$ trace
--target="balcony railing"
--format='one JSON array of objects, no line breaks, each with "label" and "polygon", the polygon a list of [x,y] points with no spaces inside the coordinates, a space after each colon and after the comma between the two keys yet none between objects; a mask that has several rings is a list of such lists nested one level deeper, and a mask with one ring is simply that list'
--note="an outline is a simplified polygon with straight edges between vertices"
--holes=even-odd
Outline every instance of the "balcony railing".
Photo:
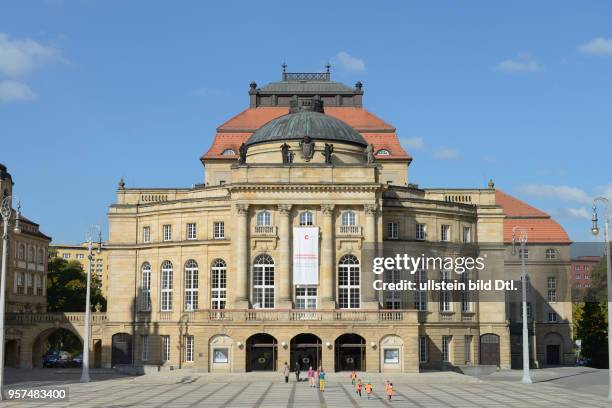
[{"label": "balcony railing", "polygon": [[[85,320],[85,313],[77,312],[72,313],[6,313],[5,318],[7,324],[27,325],[52,322],[67,323],[83,323]],[[106,313],[96,312],[91,312],[91,323],[104,323],[107,319]]]},{"label": "balcony railing", "polygon": [[268,225],[255,225],[253,229],[253,235],[262,236],[276,236],[276,226]]},{"label": "balcony railing", "polygon": [[341,226],[338,228],[338,232],[337,232],[339,236],[361,236],[362,234],[361,230],[361,226]]}]

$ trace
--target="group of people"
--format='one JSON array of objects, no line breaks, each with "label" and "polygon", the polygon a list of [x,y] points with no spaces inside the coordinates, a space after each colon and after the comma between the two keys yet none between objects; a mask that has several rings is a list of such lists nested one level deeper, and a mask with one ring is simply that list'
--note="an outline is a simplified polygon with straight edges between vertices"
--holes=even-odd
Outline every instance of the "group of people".
[{"label": "group of people", "polygon": [[[308,376],[309,386],[314,388],[318,387],[321,392],[324,392],[325,390],[326,373],[322,367],[320,367],[315,371],[311,365],[308,370]],[[285,379],[285,383],[288,383],[290,374],[290,369],[286,361],[283,368],[283,374]],[[300,372],[301,368],[298,362],[296,362],[294,371],[296,378],[296,382],[300,382]]]},{"label": "group of people", "polygon": [[[355,392],[361,399],[362,395],[362,391],[365,390],[368,400],[371,399],[373,391],[373,385],[369,379],[365,384],[365,386],[360,378],[357,378],[357,373],[353,370],[350,376],[352,385],[355,389]],[[393,384],[386,379],[385,384],[386,394],[389,401],[391,401],[393,394]]]},{"label": "group of people", "polygon": [[[308,376],[309,386],[314,388],[318,387],[321,392],[325,392],[326,374],[323,368],[321,366],[315,371],[311,365],[308,370]],[[352,385],[355,389],[355,393],[361,398],[362,396],[362,392],[365,391],[368,400],[372,398],[373,386],[369,379],[364,385],[360,377],[359,379],[356,372],[354,369],[350,375]],[[394,393],[393,384],[387,380],[385,382],[385,390],[388,400],[391,401]],[[285,379],[285,383],[288,383],[290,374],[290,369],[286,361],[283,368],[283,374]],[[296,381],[300,382],[300,372],[301,368],[298,362],[296,363],[294,371],[296,377]]]}]

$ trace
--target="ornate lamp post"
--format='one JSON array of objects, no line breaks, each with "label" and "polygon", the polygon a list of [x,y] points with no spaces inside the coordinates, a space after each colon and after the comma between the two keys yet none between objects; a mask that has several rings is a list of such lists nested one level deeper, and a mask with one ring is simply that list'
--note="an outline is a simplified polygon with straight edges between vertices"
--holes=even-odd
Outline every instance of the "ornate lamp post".
[{"label": "ornate lamp post", "polygon": [[515,232],[518,228],[520,232],[519,243],[520,241],[520,248],[519,257],[521,261],[522,300],[522,332],[523,366],[523,370],[522,383],[527,384],[531,384],[532,380],[530,375],[529,358],[528,320],[527,309],[527,276],[525,264],[525,247],[528,238],[527,231],[524,227],[514,227],[512,230],[512,254],[515,255]]},{"label": "ornate lamp post", "polygon": [[[12,196],[5,196],[0,203],[0,212],[3,222],[3,233],[2,238],[3,242],[2,257],[2,262],[0,280],[0,400],[3,399],[4,371],[5,347],[5,307],[6,285],[6,279],[8,263],[8,229],[9,223],[12,213]],[[14,232],[18,233],[20,232],[19,221],[20,212],[19,211],[20,205],[18,205],[18,210],[16,215]]]},{"label": "ornate lamp post", "polygon": [[612,305],[612,262],[610,254],[609,228],[610,216],[610,204],[609,200],[603,197],[596,197],[593,201],[592,232],[595,236],[599,234],[597,211],[597,203],[604,204],[604,252],[607,262],[607,275],[608,327],[608,348],[609,370],[609,390],[608,399],[612,400],[612,321],[611,317]]},{"label": "ornate lamp post", "polygon": [[93,267],[93,249],[94,235],[97,230],[98,236],[98,245],[97,252],[101,253],[101,228],[97,225],[93,225],[90,229],[87,238],[89,252],[88,257],[89,262],[88,267],[87,277],[86,296],[85,317],[83,340],[82,375],[80,381],[83,382],[90,382],[89,369],[89,354],[90,332],[91,304],[90,306],[91,278]]}]

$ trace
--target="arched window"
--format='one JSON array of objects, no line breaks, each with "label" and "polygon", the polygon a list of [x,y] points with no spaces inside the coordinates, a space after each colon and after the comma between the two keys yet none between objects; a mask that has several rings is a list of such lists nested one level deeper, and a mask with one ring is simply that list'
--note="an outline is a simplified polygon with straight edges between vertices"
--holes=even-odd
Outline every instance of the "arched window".
[{"label": "arched window", "polygon": [[389,156],[390,154],[389,150],[385,149],[381,149],[375,154],[382,156]]},{"label": "arched window", "polygon": [[169,261],[164,261],[161,266],[161,311],[172,311],[172,301],[173,279],[173,264]]},{"label": "arched window", "polygon": [[19,246],[18,253],[18,260],[25,260],[25,246],[24,244],[20,244]]},{"label": "arched window", "polygon": [[196,310],[198,307],[198,266],[197,262],[193,260],[188,260],[185,265],[184,281],[185,293],[185,310],[187,311]]},{"label": "arched window", "polygon": [[268,254],[263,254],[256,257],[253,263],[253,308],[274,308],[274,272],[275,268],[273,259]]},{"label": "arched window", "polygon": [[44,264],[44,251],[42,248],[38,250],[38,264]]},{"label": "arched window", "polygon": [[342,214],[342,226],[355,226],[356,224],[356,214],[352,211],[347,211]]},{"label": "arched window", "polygon": [[232,149],[225,149],[224,151],[223,149],[222,155],[226,156],[227,155],[234,155],[237,153]]},{"label": "arched window", "polygon": [[545,253],[546,259],[556,259],[557,255],[557,251],[555,249],[551,248],[548,249],[547,248]]},{"label": "arched window", "polygon": [[345,255],[340,259],[338,267],[339,308],[360,308],[360,267],[358,259],[353,255]]},{"label": "arched window", "polygon": [[225,261],[221,259],[217,259],[213,261],[211,269],[211,309],[225,309],[227,296],[227,267]]},{"label": "arched window", "polygon": [[308,211],[302,211],[299,216],[299,220],[300,226],[312,226],[313,224],[313,216],[312,212]]},{"label": "arched window", "polygon": [[151,311],[151,297],[150,293],[151,289],[151,266],[147,261],[142,265],[141,272],[141,311]]},{"label": "arched window", "polygon": [[271,216],[269,211],[264,210],[257,213],[257,225],[260,226],[267,226],[271,225]]}]

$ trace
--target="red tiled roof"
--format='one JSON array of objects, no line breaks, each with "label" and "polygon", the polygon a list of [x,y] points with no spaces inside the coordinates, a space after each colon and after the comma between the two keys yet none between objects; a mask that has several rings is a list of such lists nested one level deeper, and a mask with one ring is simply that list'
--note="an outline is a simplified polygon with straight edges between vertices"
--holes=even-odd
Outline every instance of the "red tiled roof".
[{"label": "red tiled roof", "polygon": [[[254,131],[270,121],[288,113],[288,107],[260,107],[256,108],[249,108],[240,113],[218,127],[212,146],[201,159],[232,159],[236,157],[220,154],[226,149],[232,149],[237,152],[240,144],[246,141]],[[345,122],[362,134],[368,143],[373,144],[375,153],[381,149],[389,150],[390,155],[386,156],[377,155],[377,159],[412,159],[401,146],[398,138],[393,127],[365,109],[350,107],[326,107],[325,113]]]},{"label": "red tiled roof", "polygon": [[568,235],[561,225],[554,220],[546,213],[522,201],[499,190],[496,190],[496,204],[501,206],[505,215],[504,224],[504,242],[509,243],[512,241],[512,229],[515,227],[522,227],[527,229],[528,243],[571,243],[570,239]]}]

